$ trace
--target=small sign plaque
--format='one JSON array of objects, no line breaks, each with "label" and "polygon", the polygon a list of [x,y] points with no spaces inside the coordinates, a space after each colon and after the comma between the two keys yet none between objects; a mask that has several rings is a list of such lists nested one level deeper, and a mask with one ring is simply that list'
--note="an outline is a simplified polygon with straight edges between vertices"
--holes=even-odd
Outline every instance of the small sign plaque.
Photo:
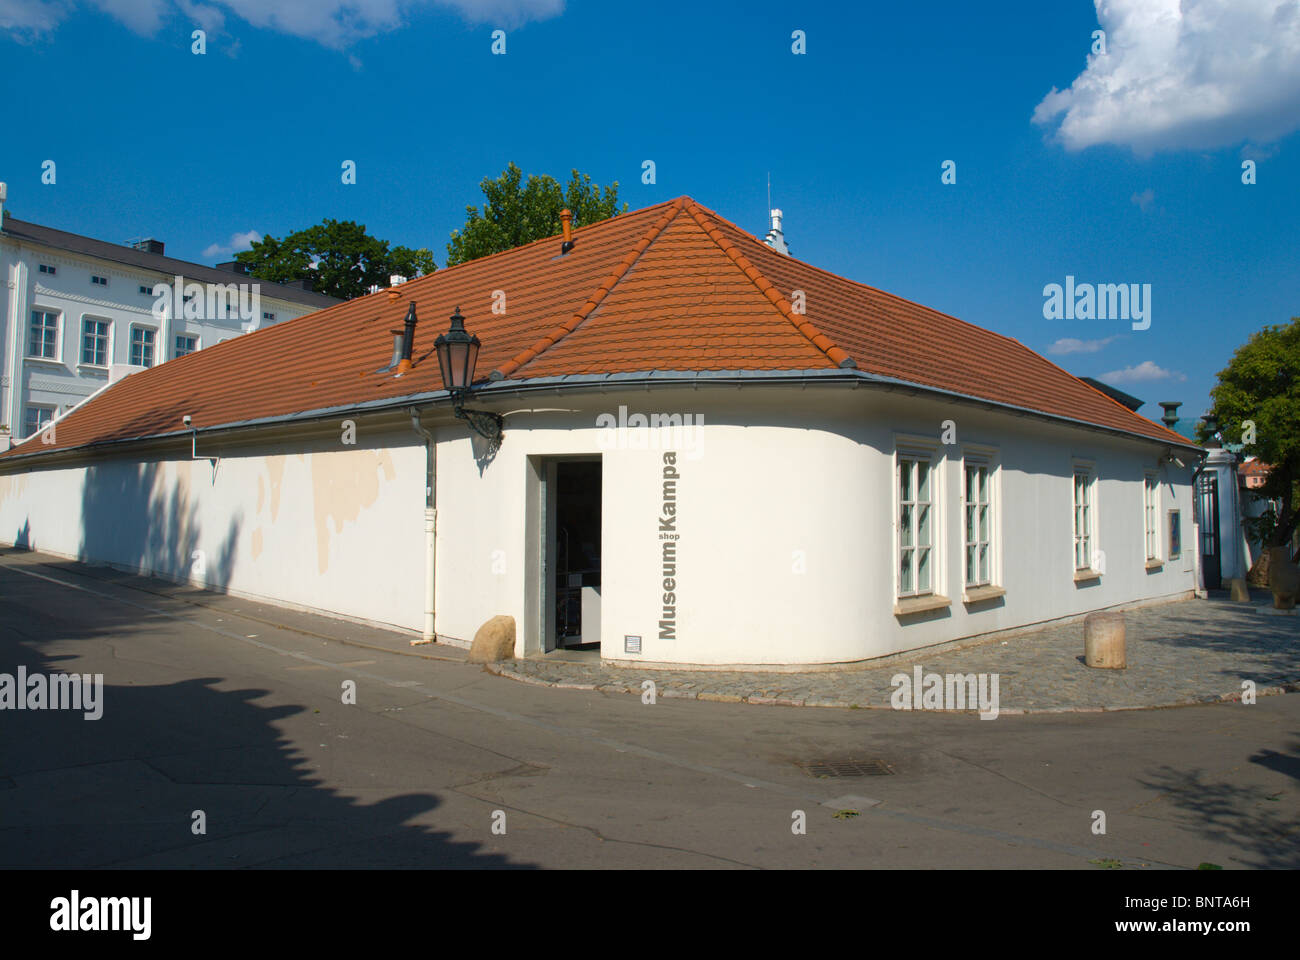
[{"label": "small sign plaque", "polygon": [[639,636],[625,635],[624,640],[624,645],[625,653],[641,653],[641,648],[642,638]]}]

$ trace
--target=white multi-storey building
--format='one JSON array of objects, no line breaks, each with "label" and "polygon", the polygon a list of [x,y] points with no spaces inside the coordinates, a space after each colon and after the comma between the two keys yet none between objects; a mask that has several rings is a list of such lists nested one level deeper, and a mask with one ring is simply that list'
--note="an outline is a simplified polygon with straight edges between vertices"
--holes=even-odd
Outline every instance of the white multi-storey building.
[{"label": "white multi-storey building", "polygon": [[[4,210],[5,185],[0,183],[0,270],[5,282],[0,292],[0,349],[4,350],[0,378],[0,422],[16,439],[27,437],[106,385],[135,370],[151,367],[260,327],[291,319],[340,302],[304,286],[253,281],[238,262],[207,266],[166,257],[163,242],[149,238],[128,244],[110,243],[16,219]],[[0,448],[9,440],[0,429]]]}]

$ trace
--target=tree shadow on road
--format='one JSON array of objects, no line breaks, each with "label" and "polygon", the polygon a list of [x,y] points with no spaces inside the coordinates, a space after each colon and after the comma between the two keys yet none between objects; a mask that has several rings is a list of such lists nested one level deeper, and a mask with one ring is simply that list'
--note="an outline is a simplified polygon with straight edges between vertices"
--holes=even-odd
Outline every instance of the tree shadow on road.
[{"label": "tree shadow on road", "polygon": [[[1297,797],[1300,793],[1300,743],[1299,739],[1289,746],[1287,754],[1263,749],[1250,758],[1250,762],[1273,773],[1264,784],[1209,779],[1200,769],[1179,771],[1168,767],[1161,768],[1151,781],[1143,781],[1143,785],[1160,793],[1181,815],[1177,819],[1209,840],[1236,848],[1238,861],[1245,866],[1276,869],[1300,869],[1300,817],[1297,813]],[[1252,775],[1243,773],[1243,781]]]},{"label": "tree shadow on road", "polygon": [[[151,642],[148,655],[133,640],[156,629],[174,631],[175,617],[75,591],[0,565],[0,673],[54,673],[84,669],[83,654],[122,668],[104,675],[102,718],[92,721],[76,710],[4,710],[0,717],[0,867],[194,866],[198,867],[285,866],[396,866],[452,868],[499,868],[532,866],[483,849],[482,843],[453,840],[450,830],[434,827],[443,800],[431,792],[409,792],[366,804],[330,783],[346,777],[349,771],[330,769],[327,756],[303,741],[319,734],[309,724],[313,703],[268,703],[276,695],[265,689],[232,689],[218,676],[160,682],[173,674]],[[193,834],[193,811],[206,814],[206,835]],[[38,564],[30,568],[39,575],[50,572]],[[198,635],[220,645],[221,636]],[[298,739],[285,734],[288,720]]]}]

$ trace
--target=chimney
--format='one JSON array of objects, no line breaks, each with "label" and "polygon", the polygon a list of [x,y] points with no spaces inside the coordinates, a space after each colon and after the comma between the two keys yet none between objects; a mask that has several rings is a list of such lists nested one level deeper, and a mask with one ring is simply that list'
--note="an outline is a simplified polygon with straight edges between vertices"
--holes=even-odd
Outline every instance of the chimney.
[{"label": "chimney", "polygon": [[785,241],[782,226],[783,212],[779,209],[770,209],[771,227],[763,242],[775,251],[785,255],[789,255],[789,248]]},{"label": "chimney", "polygon": [[216,269],[228,271],[237,274],[244,275],[248,275],[248,266],[244,263],[238,260],[215,264]]},{"label": "chimney", "polygon": [[1177,411],[1181,404],[1181,402],[1164,401],[1158,404],[1165,410],[1161,420],[1171,431],[1175,428],[1179,419]]},{"label": "chimney", "polygon": [[409,304],[402,336],[401,356],[397,366],[397,371],[399,375],[409,371],[412,366],[411,360],[413,352],[415,330],[417,322],[417,313],[415,304],[412,300]]},{"label": "chimney", "polygon": [[0,182],[0,229],[3,229],[4,209],[4,205],[7,199],[7,184],[3,182]]},{"label": "chimney", "polygon": [[562,227],[563,242],[562,243],[561,254],[565,255],[573,248],[574,244],[572,238],[572,212],[566,208],[560,211],[560,216]]},{"label": "chimney", "polygon": [[136,250],[152,254],[163,255],[165,246],[164,242],[151,238],[146,238],[133,241],[131,241],[131,246]]},{"label": "chimney", "polygon": [[390,281],[390,287],[394,287],[399,286],[407,282],[408,278],[405,276],[398,274],[392,274],[389,279]]},{"label": "chimney", "polygon": [[1201,418],[1209,435],[1204,445],[1208,448],[1217,449],[1223,447],[1219,435],[1219,425],[1217,415],[1212,411],[1207,411]]}]

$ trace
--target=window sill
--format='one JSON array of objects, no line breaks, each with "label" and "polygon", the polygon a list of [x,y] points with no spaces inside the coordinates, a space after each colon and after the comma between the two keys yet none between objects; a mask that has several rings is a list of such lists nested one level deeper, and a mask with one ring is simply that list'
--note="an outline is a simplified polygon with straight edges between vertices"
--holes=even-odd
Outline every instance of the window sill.
[{"label": "window sill", "polygon": [[44,365],[62,367],[66,369],[67,365],[61,360],[53,358],[36,357],[30,356],[25,356],[24,361],[30,363],[36,363]]},{"label": "window sill", "polygon": [[1101,573],[1091,569],[1076,569],[1073,578],[1076,583],[1098,580],[1101,578]]},{"label": "window sill", "polygon": [[1006,593],[1006,589],[995,585],[988,585],[979,587],[970,588],[964,591],[963,602],[967,604],[974,604],[1003,597]]},{"label": "window sill", "polygon": [[1159,570],[1163,568],[1164,562],[1160,560],[1148,560],[1145,564],[1145,570],[1150,571]]},{"label": "window sill", "polygon": [[897,616],[904,616],[932,611],[951,607],[951,600],[944,596],[932,594],[922,596],[912,597],[896,600],[893,613]]},{"label": "window sill", "polygon": [[103,365],[84,363],[77,363],[77,370],[93,374],[108,375],[110,372],[110,367]]}]

